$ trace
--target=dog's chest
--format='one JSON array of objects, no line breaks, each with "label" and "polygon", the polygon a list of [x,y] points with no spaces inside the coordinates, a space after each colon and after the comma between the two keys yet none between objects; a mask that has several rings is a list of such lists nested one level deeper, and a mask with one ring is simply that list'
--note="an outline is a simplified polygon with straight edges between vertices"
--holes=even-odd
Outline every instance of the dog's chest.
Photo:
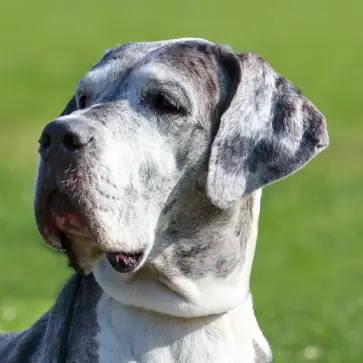
[{"label": "dog's chest", "polygon": [[135,309],[125,307],[115,302],[104,295],[99,302],[97,310],[99,329],[97,336],[99,363],[107,363],[188,363],[226,363],[251,363],[255,361],[255,352],[253,348],[252,340],[245,340],[237,339],[235,328],[226,322],[219,319],[209,319],[208,323],[200,321],[188,321],[181,319],[172,319],[150,314],[150,316]]}]

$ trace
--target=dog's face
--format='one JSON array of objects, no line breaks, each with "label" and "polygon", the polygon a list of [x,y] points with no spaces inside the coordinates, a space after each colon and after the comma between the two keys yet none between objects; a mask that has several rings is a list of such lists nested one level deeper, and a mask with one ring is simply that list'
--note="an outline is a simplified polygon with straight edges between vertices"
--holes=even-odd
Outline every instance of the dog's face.
[{"label": "dog's face", "polygon": [[[232,271],[240,259],[238,247],[229,246],[229,252],[224,249],[222,240],[212,246],[213,236],[200,236],[197,231],[216,231],[216,227],[205,228],[214,224],[222,229],[227,227],[231,210],[243,199],[247,200],[254,191],[287,175],[305,165],[311,158],[329,144],[325,121],[320,112],[291,84],[273,71],[263,59],[253,54],[235,54],[228,48],[197,39],[184,39],[162,42],[126,44],[106,52],[100,62],[85,75],[76,88],[75,94],[60,117],[46,126],[40,138],[40,157],[35,200],[35,213],[40,232],[47,243],[56,248],[65,248],[74,267],[83,272],[89,272],[100,259],[120,273],[134,273],[143,266],[152,266],[163,254],[168,255],[175,273],[195,275],[195,271],[218,274],[218,269]],[[207,259],[208,251],[214,251],[215,265],[202,266]],[[184,268],[176,268],[180,259],[184,259]],[[202,260],[193,265],[200,252]],[[222,261],[232,267],[228,270]]]}]

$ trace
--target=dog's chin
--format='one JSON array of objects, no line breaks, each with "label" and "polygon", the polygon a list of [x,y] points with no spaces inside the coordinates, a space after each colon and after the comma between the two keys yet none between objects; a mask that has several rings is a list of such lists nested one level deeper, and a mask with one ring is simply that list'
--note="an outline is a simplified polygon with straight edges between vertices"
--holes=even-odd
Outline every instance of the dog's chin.
[{"label": "dog's chin", "polygon": [[74,268],[74,270],[81,274],[85,275],[91,272],[93,268],[104,255],[104,251],[98,247],[92,240],[91,237],[82,236],[70,234],[70,233],[61,232],[59,233],[62,244],[62,249],[68,257],[69,265]]},{"label": "dog's chin", "polygon": [[90,237],[82,237],[65,233],[62,235],[64,251],[68,257],[69,263],[78,273],[85,274],[90,273],[95,265],[105,256],[113,269],[120,273],[126,274],[134,272],[140,268],[144,259],[144,254],[142,251],[138,252],[110,251],[106,251],[98,247],[96,243],[94,243]]},{"label": "dog's chin", "polygon": [[46,218],[36,214],[39,231],[45,242],[52,247],[63,251],[68,256],[69,264],[78,272],[82,274],[88,274],[104,255],[106,256],[109,263],[117,272],[124,273],[130,273],[136,271],[141,265],[145,257],[144,251],[135,249],[126,251],[110,247],[111,246],[117,246],[117,243],[110,243],[110,241],[104,240],[104,234],[97,229],[97,221],[93,215],[93,218],[87,217],[87,213],[83,213],[80,207],[75,208],[69,198],[65,194],[57,192],[53,192],[49,197],[45,207],[41,209],[46,210]]}]

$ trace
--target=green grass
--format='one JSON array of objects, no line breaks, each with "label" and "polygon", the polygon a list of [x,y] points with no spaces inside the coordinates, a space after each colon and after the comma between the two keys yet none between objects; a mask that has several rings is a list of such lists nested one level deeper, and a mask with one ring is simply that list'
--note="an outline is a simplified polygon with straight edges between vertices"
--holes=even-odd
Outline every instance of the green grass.
[{"label": "green grass", "polygon": [[184,36],[197,36],[232,45],[235,49],[256,51],[266,58],[272,65],[305,92],[327,117],[332,145],[305,169],[290,178],[265,189],[263,199],[259,238],[252,279],[256,313],[262,328],[272,346],[276,362],[362,363],[363,359],[363,290],[362,286],[363,228],[361,207],[363,203],[363,171],[362,164],[363,146],[361,66],[363,57],[363,33],[361,23],[363,4],[360,0],[345,2],[332,0],[278,1],[263,0],[258,2],[201,0],[172,2],[164,0],[124,2],[113,0],[96,1],[74,0],[53,1],[42,0],[2,2],[0,14],[0,264],[0,330],[13,330],[26,328],[50,306],[66,277],[71,273],[64,259],[43,246],[37,233],[32,212],[32,199],[36,162],[37,138],[43,126],[60,112],[72,93],[77,81],[102,54],[104,49],[131,40],[152,40]]}]

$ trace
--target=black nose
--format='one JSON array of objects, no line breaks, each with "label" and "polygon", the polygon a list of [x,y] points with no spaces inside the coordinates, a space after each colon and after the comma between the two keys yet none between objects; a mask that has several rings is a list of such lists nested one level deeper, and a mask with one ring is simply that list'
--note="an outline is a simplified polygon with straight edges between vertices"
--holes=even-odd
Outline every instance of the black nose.
[{"label": "black nose", "polygon": [[84,120],[71,119],[73,120],[56,120],[49,123],[44,129],[39,140],[40,147],[39,148],[39,152],[44,158],[52,150],[57,150],[58,153],[72,153],[88,145],[93,139],[93,131]]}]

